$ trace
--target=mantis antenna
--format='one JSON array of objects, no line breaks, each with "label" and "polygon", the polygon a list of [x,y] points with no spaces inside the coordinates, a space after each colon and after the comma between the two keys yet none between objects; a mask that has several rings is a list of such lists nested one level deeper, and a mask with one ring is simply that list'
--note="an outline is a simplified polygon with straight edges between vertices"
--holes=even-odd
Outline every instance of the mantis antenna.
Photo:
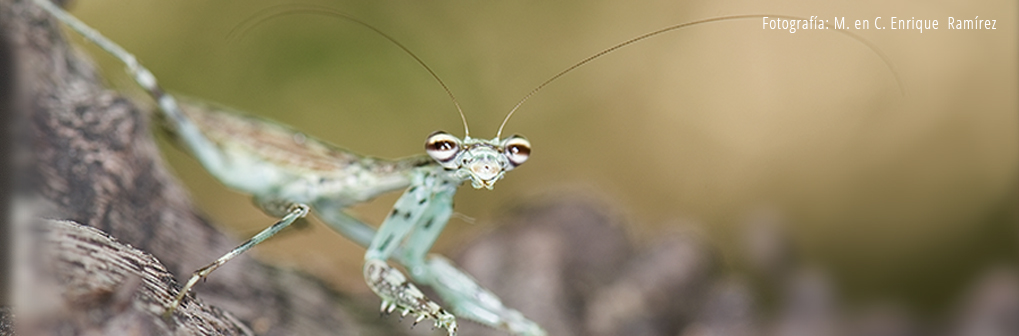
[{"label": "mantis antenna", "polygon": [[374,26],[346,14],[327,7],[311,5],[289,4],[270,7],[261,10],[238,25],[228,34],[227,38],[232,39],[236,36],[243,36],[245,32],[267,21],[286,16],[298,14],[318,14],[346,20],[360,25],[367,28],[388,40],[414,59],[419,64],[434,78],[447,94],[456,108],[463,124],[465,132],[465,138],[469,136],[468,124],[464,114],[457,100],[449,88],[431,68],[413,52],[395,39]]},{"label": "mantis antenna", "polygon": [[[697,25],[715,22],[755,18],[770,17],[799,20],[804,20],[806,19],[794,16],[782,15],[760,14],[750,14],[746,15],[739,15],[709,18],[670,26],[635,37],[603,50],[576,63],[551,77],[533,89],[522,98],[508,113],[499,128],[497,133],[496,138],[500,138],[504,127],[508,121],[523,103],[547,85],[568,73],[600,57],[634,43],[639,42],[663,33]],[[887,57],[873,44],[859,36],[847,30],[838,29],[836,32],[844,34],[865,45],[880,57],[894,77],[898,86],[900,93],[904,93],[904,87],[898,74]]]}]

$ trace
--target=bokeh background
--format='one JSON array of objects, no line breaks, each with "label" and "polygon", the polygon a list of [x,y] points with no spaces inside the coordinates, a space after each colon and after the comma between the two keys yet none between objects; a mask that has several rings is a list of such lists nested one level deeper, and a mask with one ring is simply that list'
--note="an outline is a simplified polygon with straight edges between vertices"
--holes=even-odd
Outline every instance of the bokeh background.
[{"label": "bokeh background", "polygon": [[[886,54],[888,63],[865,44],[833,31],[762,30],[760,19],[710,23],[665,34],[607,55],[553,83],[522,106],[505,131],[526,135],[535,147],[531,160],[487,192],[462,188],[457,197],[457,211],[477,221],[452,220],[435,248],[445,254],[455,254],[469,241],[493,229],[493,219],[511,205],[556,195],[593,195],[626,218],[626,233],[636,242],[646,242],[679,223],[693,223],[719,250],[725,271],[739,274],[747,265],[741,258],[746,219],[762,212],[779,215],[801,257],[830,275],[846,303],[890,300],[935,317],[953,304],[979,272],[993,266],[1019,266],[1019,38],[1016,26],[1019,7],[1013,0],[956,3],[853,1],[818,4],[800,1],[649,1],[638,3],[619,1],[384,1],[300,1],[333,8],[375,25],[414,51],[441,76],[462,104],[475,137],[491,137],[508,110],[535,86],[573,63],[624,40],[662,27],[709,17],[745,14],[779,14],[851,21],[895,16],[939,20],[939,30],[850,30]],[[440,128],[462,136],[460,120],[445,93],[424,70],[392,44],[360,26],[325,16],[289,16],[263,23],[231,39],[228,34],[259,11],[288,1],[100,0],[73,3],[72,12],[138,56],[170,91],[220,103],[276,120],[359,153],[392,158],[421,153],[425,136]],[[330,280],[342,291],[367,292],[359,273],[363,250],[317,223],[262,243],[253,254],[272,263],[296,267]],[[241,240],[272,223],[245,196],[224,188],[181,151],[166,144],[164,154],[191,191],[200,208]],[[113,59],[87,46],[113,84],[146,100]],[[367,222],[379,223],[398,195],[393,194],[352,210]],[[997,19],[997,30],[947,30],[947,17]]]}]

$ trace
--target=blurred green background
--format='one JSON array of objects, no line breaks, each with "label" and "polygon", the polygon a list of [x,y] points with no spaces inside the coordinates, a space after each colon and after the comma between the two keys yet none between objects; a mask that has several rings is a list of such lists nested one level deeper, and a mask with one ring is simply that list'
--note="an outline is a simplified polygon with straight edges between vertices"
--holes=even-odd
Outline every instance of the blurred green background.
[{"label": "blurred green background", "polygon": [[[411,48],[443,78],[462,104],[475,137],[491,137],[507,111],[533,87],[573,63],[624,40],[666,26],[716,16],[744,14],[780,14],[852,21],[895,16],[939,20],[939,30],[852,30],[887,55],[905,90],[901,90],[891,69],[866,45],[833,31],[762,30],[760,19],[712,23],[672,32],[612,53],[562,78],[529,100],[506,126],[506,133],[527,135],[535,147],[531,160],[488,192],[461,188],[456,211],[478,219],[476,225],[453,219],[435,249],[448,255],[491,227],[491,219],[510,205],[549,195],[592,194],[629,219],[628,231],[636,241],[647,241],[673,224],[692,218],[720,249],[726,265],[738,271],[744,219],[759,208],[776,209],[787,219],[792,236],[808,261],[829,271],[850,303],[887,297],[931,313],[952,302],[977,271],[996,264],[1019,265],[1019,97],[1017,2],[1005,0],[958,3],[851,1],[819,4],[809,2],[705,1],[382,1],[300,1],[330,7],[375,25]],[[462,136],[460,121],[447,96],[428,74],[395,46],[360,26],[324,16],[290,16],[262,23],[238,39],[227,39],[229,32],[261,10],[288,1],[106,0],[77,2],[72,8],[77,16],[137,55],[170,91],[224,104],[277,120],[359,153],[390,158],[421,153],[425,136],[440,128]],[[346,291],[366,291],[359,272],[363,250],[316,223],[310,229],[288,233],[257,248],[256,257],[324,276]],[[202,210],[242,240],[272,222],[252,205],[249,197],[225,189],[179,150],[166,146],[164,153]],[[89,47],[115,86],[142,96],[115,61]],[[370,223],[379,223],[398,195],[393,194],[353,210]],[[970,18],[997,19],[997,30],[947,30],[947,17]]]}]

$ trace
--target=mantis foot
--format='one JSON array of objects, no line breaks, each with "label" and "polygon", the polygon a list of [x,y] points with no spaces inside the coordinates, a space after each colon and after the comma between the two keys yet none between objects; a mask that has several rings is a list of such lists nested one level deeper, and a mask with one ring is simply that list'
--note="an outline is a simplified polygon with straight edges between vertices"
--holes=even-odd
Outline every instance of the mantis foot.
[{"label": "mantis foot", "polygon": [[456,335],[457,325],[455,316],[449,313],[433,301],[427,298],[415,285],[407,281],[404,275],[381,260],[371,259],[366,261],[364,268],[365,279],[370,288],[382,299],[381,312],[389,314],[399,309],[401,316],[415,315],[415,324],[425,319],[434,319],[434,327],[446,330],[449,336]]}]

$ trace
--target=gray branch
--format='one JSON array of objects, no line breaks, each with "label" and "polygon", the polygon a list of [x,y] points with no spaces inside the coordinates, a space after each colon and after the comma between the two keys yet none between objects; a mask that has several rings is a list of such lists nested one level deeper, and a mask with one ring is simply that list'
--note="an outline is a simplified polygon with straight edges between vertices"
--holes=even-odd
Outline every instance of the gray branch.
[{"label": "gray branch", "polygon": [[[97,332],[101,334],[255,334],[274,335],[394,334],[390,323],[378,318],[373,304],[349,298],[326,287],[321,281],[296,272],[270,267],[242,257],[220,270],[197,290],[197,299],[188,299],[171,320],[162,320],[161,311],[180,287],[172,274],[183,277],[235,246],[236,242],[213,228],[195,211],[185,192],[166,169],[149,132],[147,113],[119,94],[104,87],[92,64],[68,45],[57,24],[30,1],[2,0],[0,4],[0,27],[13,54],[16,95],[11,105],[16,120],[17,160],[18,202],[14,205],[18,212],[32,211],[16,232],[16,240],[34,242],[13,257],[18,274],[44,275],[26,280],[19,276],[13,301],[20,334],[36,335]],[[54,219],[46,221],[34,220],[40,217]]]}]

